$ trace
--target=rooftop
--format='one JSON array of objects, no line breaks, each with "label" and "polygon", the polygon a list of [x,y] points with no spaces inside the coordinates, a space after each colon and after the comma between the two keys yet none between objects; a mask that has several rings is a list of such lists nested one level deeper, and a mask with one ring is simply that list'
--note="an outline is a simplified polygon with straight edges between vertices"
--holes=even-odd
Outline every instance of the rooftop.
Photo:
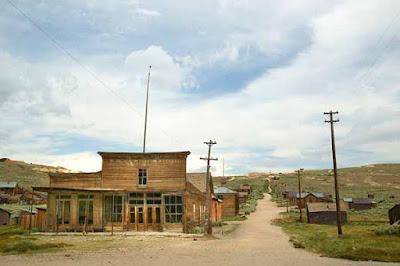
[{"label": "rooftop", "polygon": [[107,158],[126,159],[151,159],[158,158],[162,159],[177,158],[186,158],[190,153],[190,151],[165,152],[154,152],[148,153],[138,152],[134,153],[122,152],[101,152],[101,151],[97,153],[103,158]]},{"label": "rooftop", "polygon": [[237,193],[237,192],[230,189],[226,187],[215,187],[214,189],[214,193],[217,194],[233,194]]},{"label": "rooftop", "polygon": [[206,177],[207,173],[203,172],[199,173],[187,173],[187,181],[193,185],[195,187],[201,192],[205,193],[206,191]]},{"label": "rooftop", "polygon": [[0,188],[16,188],[17,184],[17,182],[3,181],[1,181],[0,184]]},{"label": "rooftop", "polygon": [[[336,212],[336,203],[323,203],[317,202],[319,203],[307,203],[307,211],[310,212]],[[341,211],[345,211],[346,209],[346,208],[343,201],[341,201],[340,204],[341,207]]]}]

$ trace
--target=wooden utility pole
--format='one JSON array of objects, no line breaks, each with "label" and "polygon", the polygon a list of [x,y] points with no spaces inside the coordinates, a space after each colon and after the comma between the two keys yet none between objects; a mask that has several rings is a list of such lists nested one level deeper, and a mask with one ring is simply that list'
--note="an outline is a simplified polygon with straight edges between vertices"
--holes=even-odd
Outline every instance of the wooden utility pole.
[{"label": "wooden utility pole", "polygon": [[325,120],[326,123],[330,123],[331,133],[332,156],[333,160],[334,180],[335,190],[336,206],[337,226],[337,231],[339,236],[342,235],[341,219],[341,215],[340,200],[338,183],[337,168],[336,155],[335,142],[334,127],[334,123],[339,122],[339,119],[334,120],[332,115],[338,114],[338,111],[334,112],[332,111],[328,111],[330,112],[324,112],[324,115],[329,115],[329,120]]},{"label": "wooden utility pole", "polygon": [[207,162],[207,168],[206,183],[206,187],[205,208],[205,219],[204,230],[206,234],[211,235],[212,235],[212,227],[210,219],[210,214],[209,212],[210,208],[209,206],[211,197],[209,197],[211,193],[210,190],[210,161],[213,160],[219,160],[216,158],[211,158],[211,149],[212,145],[218,144],[214,141],[211,140],[207,142],[204,142],[204,144],[208,145],[208,154],[207,158],[202,157],[199,159],[208,161]]},{"label": "wooden utility pole", "polygon": [[301,168],[298,171],[297,169],[298,179],[298,187],[299,193],[298,191],[299,197],[298,202],[299,214],[300,216],[299,215],[300,222],[303,222],[302,213],[301,201],[302,197],[301,180],[301,175],[300,177],[301,172],[305,169]]},{"label": "wooden utility pole", "polygon": [[146,99],[145,110],[145,118],[144,131],[143,148],[143,153],[145,152],[146,148],[146,141],[147,127],[147,123],[148,107],[149,89],[151,68],[151,64],[149,67],[147,83]]},{"label": "wooden utility pole", "polygon": [[286,204],[286,211],[288,214],[289,210],[289,201],[287,188],[287,184],[285,184],[285,190]]}]

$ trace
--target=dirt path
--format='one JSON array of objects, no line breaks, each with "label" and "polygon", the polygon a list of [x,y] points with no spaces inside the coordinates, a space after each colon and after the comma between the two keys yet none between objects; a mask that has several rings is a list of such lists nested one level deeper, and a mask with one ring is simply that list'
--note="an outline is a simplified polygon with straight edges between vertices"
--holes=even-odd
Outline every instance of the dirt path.
[{"label": "dirt path", "polygon": [[270,224],[271,220],[277,217],[281,210],[270,200],[270,196],[266,195],[265,199],[259,201],[257,209],[235,232],[225,239],[197,241],[179,239],[172,241],[156,240],[155,244],[143,243],[146,247],[139,250],[128,245],[123,249],[87,253],[79,252],[69,253],[68,258],[62,253],[26,256],[8,256],[0,257],[2,265],[63,265],[68,263],[72,265],[181,265],[187,266],[206,265],[287,265],[291,266],[298,265],[387,265],[383,263],[363,262],[354,262],[343,260],[323,258],[300,249],[294,249],[280,228]]}]

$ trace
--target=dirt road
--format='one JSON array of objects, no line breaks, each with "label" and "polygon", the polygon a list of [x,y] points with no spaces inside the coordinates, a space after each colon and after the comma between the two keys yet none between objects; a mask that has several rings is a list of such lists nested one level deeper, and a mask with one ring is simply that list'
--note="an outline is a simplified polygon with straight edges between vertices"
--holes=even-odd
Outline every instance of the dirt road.
[{"label": "dirt road", "polygon": [[63,253],[23,256],[6,256],[0,257],[1,265],[63,265],[67,264],[74,265],[181,265],[187,266],[206,265],[286,265],[290,266],[299,265],[384,265],[388,264],[373,262],[354,262],[343,260],[324,258],[300,249],[294,249],[280,228],[270,224],[271,220],[278,216],[280,210],[271,200],[268,194],[264,199],[259,202],[256,212],[250,215],[248,220],[242,223],[238,229],[228,237],[218,240],[201,240],[197,241],[180,239],[168,240],[147,240],[152,242],[143,242],[145,248],[140,248],[127,244],[126,248],[87,253],[79,252],[68,252],[67,256]]}]

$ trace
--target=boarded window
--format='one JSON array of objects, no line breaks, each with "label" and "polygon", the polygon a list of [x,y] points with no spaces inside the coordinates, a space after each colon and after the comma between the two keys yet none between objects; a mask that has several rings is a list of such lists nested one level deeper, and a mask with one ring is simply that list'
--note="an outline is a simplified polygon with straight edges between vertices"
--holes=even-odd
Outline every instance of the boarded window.
[{"label": "boarded window", "polygon": [[147,185],[147,177],[148,179],[147,173],[147,169],[139,169],[138,178],[139,176],[139,185]]},{"label": "boarded window", "polygon": [[183,196],[171,195],[167,195],[164,197],[165,205],[165,222],[168,223],[182,223],[183,208],[182,197]]}]

